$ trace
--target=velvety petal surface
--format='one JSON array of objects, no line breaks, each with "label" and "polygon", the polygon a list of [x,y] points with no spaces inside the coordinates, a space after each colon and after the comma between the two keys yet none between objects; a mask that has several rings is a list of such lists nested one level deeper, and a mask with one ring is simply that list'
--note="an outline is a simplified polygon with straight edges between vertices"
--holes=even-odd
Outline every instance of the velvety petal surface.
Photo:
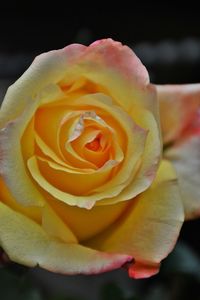
[{"label": "velvety petal surface", "polygon": [[166,150],[165,157],[171,161],[175,167],[177,172],[180,190],[184,207],[186,219],[192,219],[200,216],[200,211],[200,152],[200,134],[198,135],[192,135],[187,138],[179,143],[176,144],[172,147]]},{"label": "velvety petal surface", "polygon": [[187,128],[194,118],[197,110],[200,106],[200,84],[188,84],[184,85],[156,85],[159,102],[160,108],[160,115],[162,131],[164,142],[167,143],[174,141],[181,137],[182,132]]},{"label": "velvety petal surface", "polygon": [[[96,42],[87,47],[82,55],[77,61],[76,66],[72,67],[73,72],[70,70],[76,80],[82,78],[90,81],[96,85],[104,93],[109,95],[122,107],[127,111],[133,107],[142,107],[154,110],[157,104],[154,95],[152,98],[152,89],[148,88],[149,80],[148,72],[141,62],[130,48],[112,40],[113,39],[104,39]],[[69,84],[70,77],[67,76],[59,83],[64,86]],[[83,85],[85,80],[79,81]],[[79,84],[76,88],[80,88]]]},{"label": "velvety petal surface", "polygon": [[[33,102],[37,99],[41,97],[41,93],[45,90],[52,86],[56,87],[54,86],[66,75],[66,71],[73,61],[77,59],[86,48],[85,46],[78,44],[74,44],[66,47],[60,50],[56,50],[41,54],[42,55],[37,56],[29,68],[25,72],[14,84],[10,86],[6,94],[3,102],[1,107],[0,122],[0,128],[4,127],[7,122],[16,118],[21,114],[29,103]],[[49,91],[46,92],[49,94]]]},{"label": "velvety petal surface", "polygon": [[133,199],[123,216],[108,229],[98,236],[93,239],[89,240],[86,244],[99,250],[111,252],[120,252],[132,255],[135,262],[130,268],[130,276],[137,278],[150,276],[158,271],[160,261],[167,256],[174,246],[184,219],[183,209],[176,178],[176,174],[171,164],[167,161],[163,161],[158,172],[156,179],[151,187],[145,192],[139,195],[137,198]]},{"label": "velvety petal surface", "polygon": [[0,201],[0,246],[4,249],[11,260],[31,267],[38,265],[53,272],[68,274],[78,274],[82,273],[87,274],[93,274],[107,271],[121,267],[125,262],[130,261],[131,257],[128,255],[112,254],[102,253],[74,243],[65,243],[51,237],[35,222],[23,215],[12,210],[2,203]]},{"label": "velvety petal surface", "polygon": [[176,169],[180,188],[184,206],[185,214],[187,219],[198,217],[200,213],[200,191],[199,187],[200,177],[200,100],[200,84],[188,84],[184,85],[171,85],[157,86],[158,95],[160,107],[162,131],[165,143],[168,143],[166,150],[164,147],[164,156],[172,162]]},{"label": "velvety petal surface", "polygon": [[95,42],[88,47],[78,44],[72,44],[60,50],[51,51],[40,55],[36,58],[26,72],[9,88],[7,92],[1,108],[0,127],[3,127],[10,120],[14,119],[21,114],[28,103],[35,100],[40,95],[41,91],[45,89],[50,85],[66,86],[69,87],[73,85],[77,90],[84,82],[85,77],[98,85],[102,87],[102,91],[107,91],[116,99],[118,103],[128,111],[133,106],[146,107],[155,111],[156,104],[155,97],[151,95],[151,88],[148,92],[149,77],[147,71],[141,62],[130,48],[110,39],[105,39]]},{"label": "velvety petal surface", "polygon": [[11,260],[29,266],[38,265],[51,271],[68,274],[87,274],[98,273],[126,266],[131,277],[140,278],[151,276],[158,271],[160,262],[171,250],[176,240],[183,221],[183,211],[176,180],[176,175],[169,162],[163,161],[156,176],[161,156],[161,140],[158,105],[155,86],[149,84],[148,71],[130,48],[110,39],[104,39],[87,46],[73,44],[62,49],[39,55],[17,82],[8,89],[0,113],[0,244]]}]

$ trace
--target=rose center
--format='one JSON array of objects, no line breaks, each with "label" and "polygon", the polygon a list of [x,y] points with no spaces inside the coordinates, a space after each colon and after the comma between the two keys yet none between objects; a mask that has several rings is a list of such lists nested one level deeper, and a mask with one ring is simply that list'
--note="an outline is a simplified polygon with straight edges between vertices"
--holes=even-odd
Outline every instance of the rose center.
[{"label": "rose center", "polygon": [[97,136],[94,140],[86,144],[86,148],[88,148],[90,150],[94,151],[98,151],[100,148],[101,147],[100,142],[100,138],[98,137]]}]

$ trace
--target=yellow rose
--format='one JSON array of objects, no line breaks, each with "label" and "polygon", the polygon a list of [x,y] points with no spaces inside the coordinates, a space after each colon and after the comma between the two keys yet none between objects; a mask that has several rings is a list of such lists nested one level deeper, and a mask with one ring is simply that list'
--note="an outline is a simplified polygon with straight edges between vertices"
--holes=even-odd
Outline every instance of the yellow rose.
[{"label": "yellow rose", "polygon": [[131,277],[137,278],[148,277],[158,272],[160,263],[172,249],[178,236],[183,220],[183,210],[176,178],[176,174],[170,162],[162,159],[162,145],[159,121],[158,104],[155,87],[149,84],[148,72],[130,48],[110,39],[96,41],[88,47],[76,44],[70,45],[63,49],[49,52],[38,56],[21,78],[8,89],[0,111],[0,170],[1,174],[0,187],[0,245],[12,260],[25,265],[32,266],[38,265],[51,271],[69,274],[83,273],[87,274],[104,272],[125,265]]}]

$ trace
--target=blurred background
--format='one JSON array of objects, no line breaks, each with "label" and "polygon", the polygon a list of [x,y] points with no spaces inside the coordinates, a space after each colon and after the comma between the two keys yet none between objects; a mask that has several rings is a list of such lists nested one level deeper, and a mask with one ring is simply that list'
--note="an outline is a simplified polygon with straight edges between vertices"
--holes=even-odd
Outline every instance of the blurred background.
[{"label": "blurred background", "polygon": [[[97,39],[110,37],[130,46],[137,54],[150,73],[151,83],[191,83],[200,82],[200,22],[199,11],[191,2],[184,8],[164,2],[158,5],[149,5],[134,3],[128,5],[125,1],[110,7],[100,2],[81,7],[78,3],[60,2],[46,3],[42,1],[29,1],[25,3],[18,1],[4,1],[0,6],[0,99],[2,100],[8,86],[18,78],[30,64],[35,56],[42,52],[60,48],[74,42],[82,43],[86,45]],[[94,300],[169,300],[186,299],[199,300],[200,278],[200,220],[194,220],[184,224],[176,249],[164,262],[159,274],[148,280],[130,280],[125,271],[121,270],[97,276],[69,276],[55,275],[37,268],[32,270],[7,262],[6,254],[1,253],[0,284],[0,299],[53,300],[75,300],[79,299]]]}]

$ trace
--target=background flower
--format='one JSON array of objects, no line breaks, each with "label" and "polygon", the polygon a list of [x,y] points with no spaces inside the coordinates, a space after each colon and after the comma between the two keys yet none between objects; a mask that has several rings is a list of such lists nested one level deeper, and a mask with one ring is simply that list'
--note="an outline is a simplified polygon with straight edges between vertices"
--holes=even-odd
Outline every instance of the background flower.
[{"label": "background flower", "polygon": [[199,217],[200,211],[200,190],[199,186],[200,170],[200,84],[190,84],[186,85],[167,85],[157,86],[158,94],[160,105],[161,122],[164,144],[164,156],[168,159],[172,161],[177,171],[179,180],[179,184],[181,191],[181,195],[183,200],[186,218],[189,219]]}]

